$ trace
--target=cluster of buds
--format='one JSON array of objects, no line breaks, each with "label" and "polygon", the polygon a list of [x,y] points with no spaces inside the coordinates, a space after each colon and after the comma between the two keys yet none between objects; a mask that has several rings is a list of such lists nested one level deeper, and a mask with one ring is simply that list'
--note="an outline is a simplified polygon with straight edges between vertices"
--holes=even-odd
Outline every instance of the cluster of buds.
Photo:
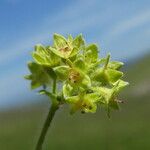
[{"label": "cluster of buds", "polygon": [[[78,111],[85,113],[89,112],[93,113],[96,112],[97,106],[99,105],[103,107],[107,110],[109,116],[110,109],[119,109],[118,103],[120,102],[118,99],[118,95],[123,88],[129,83],[122,80],[123,74],[119,69],[123,66],[123,62],[114,61],[110,61],[110,53],[104,58],[99,58],[99,47],[95,44],[91,44],[87,45],[81,34],[74,38],[70,35],[66,38],[58,34],[54,34],[53,39],[53,45],[50,46],[36,45],[34,50],[32,54],[34,61],[28,63],[28,67],[31,73],[30,75],[25,76],[26,79],[31,80],[31,89],[40,88],[44,88],[39,91],[40,94],[44,94],[50,97],[51,100],[59,105],[60,104],[69,104],[71,107],[71,113]],[[59,85],[55,93],[51,90],[53,81],[55,81]]]}]

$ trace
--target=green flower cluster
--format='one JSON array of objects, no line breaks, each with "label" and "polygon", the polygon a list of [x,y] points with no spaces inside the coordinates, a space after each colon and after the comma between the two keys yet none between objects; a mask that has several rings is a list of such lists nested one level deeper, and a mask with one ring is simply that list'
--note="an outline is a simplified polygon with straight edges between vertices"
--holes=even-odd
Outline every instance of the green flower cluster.
[{"label": "green flower cluster", "polygon": [[[118,104],[120,102],[117,98],[119,93],[129,83],[122,80],[123,74],[119,69],[123,66],[123,62],[114,61],[110,61],[110,54],[108,54],[106,58],[99,58],[99,49],[96,44],[91,44],[87,45],[81,34],[74,38],[70,35],[66,38],[58,34],[54,34],[53,39],[53,46],[48,46],[36,45],[33,53],[32,54],[34,61],[28,63],[28,67],[31,73],[30,75],[25,76],[26,79],[31,80],[31,88],[33,89],[38,88],[42,86],[44,89],[39,91],[40,94],[44,94],[50,97],[53,103],[58,104],[56,105],[69,104],[71,107],[71,114],[79,110],[83,113],[89,112],[94,113],[96,110],[98,105],[103,106],[107,111],[109,116],[110,109],[119,109]],[[60,86],[56,87],[56,85],[57,84]],[[56,88],[51,88],[55,86]]]}]

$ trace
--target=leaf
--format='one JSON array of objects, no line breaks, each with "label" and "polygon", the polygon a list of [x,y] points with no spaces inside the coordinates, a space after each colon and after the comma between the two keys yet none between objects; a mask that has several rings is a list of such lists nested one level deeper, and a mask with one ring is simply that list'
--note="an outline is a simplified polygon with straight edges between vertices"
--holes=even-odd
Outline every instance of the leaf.
[{"label": "leaf", "polygon": [[90,45],[86,47],[85,52],[85,60],[88,62],[93,62],[97,61],[98,57],[98,51],[99,53],[98,48],[96,44],[90,44]]},{"label": "leaf", "polygon": [[82,34],[79,35],[74,39],[72,43],[73,47],[79,48],[84,45],[84,40],[82,36]]},{"label": "leaf", "polygon": [[109,69],[105,70],[105,71],[108,77],[108,81],[112,83],[113,83],[117,81],[123,76],[123,73],[119,71],[111,69]]},{"label": "leaf", "polygon": [[68,37],[68,42],[72,43],[73,42],[73,38],[71,34],[69,34]]},{"label": "leaf", "polygon": [[99,68],[101,69],[97,69],[96,72],[93,73],[93,75],[92,79],[96,81],[100,82],[105,85],[106,84],[108,83],[108,77],[103,68]]},{"label": "leaf", "polygon": [[79,49],[75,47],[74,47],[71,52],[69,56],[70,57],[74,57],[79,51]]},{"label": "leaf", "polygon": [[36,44],[38,45],[35,45],[35,50],[37,53],[41,53],[45,51],[45,47],[40,44]]},{"label": "leaf", "polygon": [[116,61],[111,61],[113,62],[109,62],[108,67],[108,68],[117,70],[121,68],[124,64],[124,63]]},{"label": "leaf", "polygon": [[31,83],[31,88],[32,90],[37,88],[41,86],[41,83],[35,80],[32,80]]},{"label": "leaf", "polygon": [[86,69],[85,63],[82,58],[77,59],[79,58],[77,58],[74,62],[73,64],[74,66],[75,67],[83,71],[83,73]]},{"label": "leaf", "polygon": [[47,48],[47,50],[49,54],[48,56],[47,54],[46,60],[50,67],[51,66],[52,67],[60,65],[60,60],[61,62],[60,56],[59,58],[56,54],[49,50],[49,48]]},{"label": "leaf", "polygon": [[46,63],[46,60],[37,53],[35,52],[33,52],[32,55],[33,59],[38,63],[41,64],[41,65]]},{"label": "leaf", "polygon": [[62,35],[55,33],[53,37],[54,41],[54,46],[57,48],[61,48],[65,46],[67,42],[67,41]]},{"label": "leaf", "polygon": [[63,87],[63,94],[64,98],[70,97],[72,94],[73,88],[68,84],[64,84]]},{"label": "leaf", "polygon": [[41,66],[34,62],[30,62],[28,63],[28,67],[30,71],[30,72],[34,74],[34,73],[38,73],[39,69],[40,67],[41,69]]},{"label": "leaf", "polygon": [[56,74],[58,78],[58,79],[62,80],[66,80],[68,78],[70,67],[68,66],[59,66],[57,67],[56,67],[53,69]]},{"label": "leaf", "polygon": [[129,85],[129,83],[122,80],[118,80],[114,85],[115,92],[118,93],[124,88]]}]

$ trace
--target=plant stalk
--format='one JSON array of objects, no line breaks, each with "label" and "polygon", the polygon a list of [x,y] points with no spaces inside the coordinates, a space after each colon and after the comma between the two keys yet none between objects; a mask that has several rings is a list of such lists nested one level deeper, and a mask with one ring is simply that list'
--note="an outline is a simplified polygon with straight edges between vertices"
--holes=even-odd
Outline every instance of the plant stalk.
[{"label": "plant stalk", "polygon": [[[49,128],[54,117],[55,113],[59,107],[58,106],[57,102],[55,104],[54,101],[56,101],[57,100],[54,100],[50,108],[49,112],[46,119],[43,127],[39,138],[36,146],[35,150],[42,150],[42,146],[44,142],[48,129]],[[53,84],[53,93],[56,93],[56,79],[54,79]]]}]

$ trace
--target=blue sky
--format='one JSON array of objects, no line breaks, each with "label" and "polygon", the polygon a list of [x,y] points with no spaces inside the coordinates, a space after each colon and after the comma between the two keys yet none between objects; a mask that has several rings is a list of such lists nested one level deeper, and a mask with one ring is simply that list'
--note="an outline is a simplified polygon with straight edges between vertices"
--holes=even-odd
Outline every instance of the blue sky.
[{"label": "blue sky", "polygon": [[17,104],[22,104],[36,96],[35,92],[29,91],[29,83],[23,80],[23,75],[27,73],[26,62],[31,59],[30,54],[35,44],[41,43],[44,44],[52,43],[52,37],[53,33],[60,33],[64,35],[70,34],[76,35],[82,32],[87,42],[88,43],[93,42],[98,43],[101,48],[101,55],[105,55],[106,53],[111,52],[113,58],[126,61],[131,60],[148,52],[150,47],[149,41],[150,37],[150,8],[149,10],[150,1],[142,0],[143,1],[138,0],[134,1],[128,0],[124,1],[120,0],[104,0],[106,1],[98,0],[79,0],[75,1],[67,0],[63,1],[41,0],[1,0],[0,3],[0,109],[16,105]]}]

